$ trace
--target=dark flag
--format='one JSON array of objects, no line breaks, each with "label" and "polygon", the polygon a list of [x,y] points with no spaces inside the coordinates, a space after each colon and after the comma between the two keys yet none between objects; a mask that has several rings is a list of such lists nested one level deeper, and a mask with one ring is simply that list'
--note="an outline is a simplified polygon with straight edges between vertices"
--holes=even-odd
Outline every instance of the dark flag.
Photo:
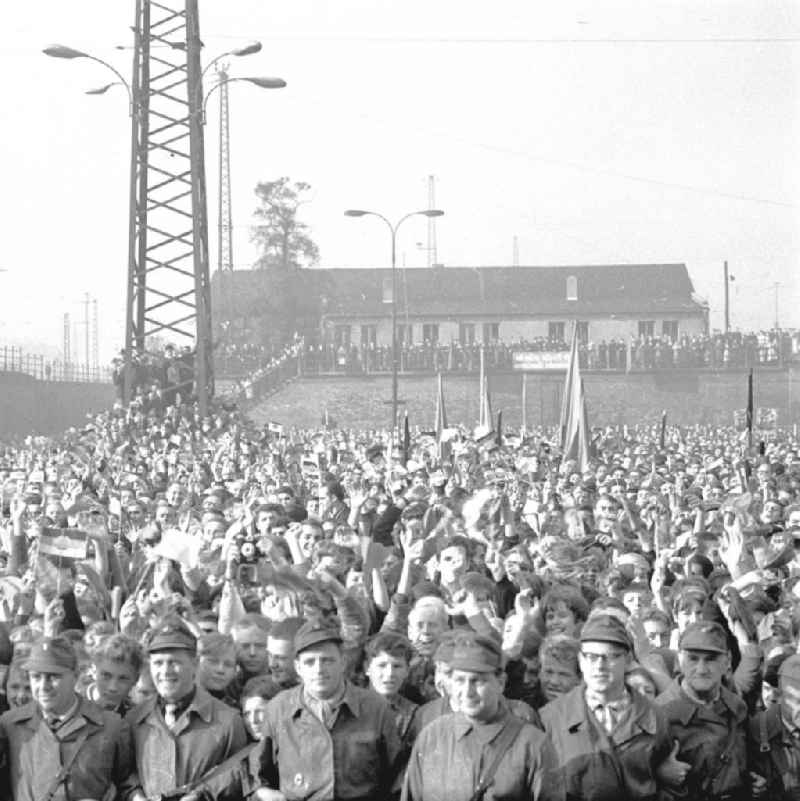
[{"label": "dark flag", "polygon": [[496,443],[498,447],[502,446],[502,411],[498,411],[497,417],[496,436]]},{"label": "dark flag", "polygon": [[748,448],[752,447],[752,438],[754,414],[754,389],[753,385],[754,381],[754,370],[751,368],[748,375],[747,401],[746,414],[746,427],[748,439]]},{"label": "dark flag", "polygon": [[667,411],[663,409],[662,413],[660,431],[659,444],[660,450],[664,451],[665,445],[666,434],[667,418]]}]

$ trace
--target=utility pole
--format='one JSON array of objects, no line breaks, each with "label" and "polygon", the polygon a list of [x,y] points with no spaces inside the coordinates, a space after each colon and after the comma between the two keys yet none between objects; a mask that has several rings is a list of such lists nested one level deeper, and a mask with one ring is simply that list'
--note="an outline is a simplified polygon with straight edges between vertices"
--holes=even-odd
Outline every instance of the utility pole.
[{"label": "utility pole", "polygon": [[213,395],[213,367],[211,359],[211,299],[209,273],[208,228],[202,116],[203,102],[198,0],[136,0],[134,63],[132,89],[133,106],[130,181],[129,247],[123,396],[126,403],[132,398],[135,361],[146,353],[150,337],[168,337],[178,346],[187,346],[194,351],[185,364],[194,374],[178,388],[184,399],[196,392],[201,414],[207,414],[209,396]]},{"label": "utility pole", "polygon": [[98,306],[98,302],[95,297],[92,301],[92,324],[91,328],[92,332],[91,348],[92,352],[92,366],[96,368],[99,367],[99,327]]},{"label": "utility pole", "polygon": [[724,333],[729,334],[730,322],[729,290],[729,278],[728,263],[726,259],[724,262]]},{"label": "utility pole", "polygon": [[90,361],[90,342],[91,338],[89,308],[90,310],[90,298],[89,293],[85,293],[83,302],[84,310],[84,319],[83,323],[84,327],[84,362],[88,368]]},{"label": "utility pole", "polygon": [[72,359],[71,332],[71,324],[70,315],[68,312],[63,314],[63,345],[64,363],[67,364],[71,363]]},{"label": "utility pole", "polygon": [[[427,265],[429,268],[435,266],[438,262],[436,228],[436,217],[430,216],[427,222]],[[435,175],[428,175],[428,210],[436,209],[435,196]]]},{"label": "utility pole", "polygon": [[223,300],[223,320],[231,321],[233,313],[232,278],[229,274],[233,269],[232,226],[232,209],[231,200],[229,103],[227,63],[220,62],[216,69],[219,85],[219,158],[218,195],[219,199],[218,216],[218,266],[220,285],[220,296]]}]

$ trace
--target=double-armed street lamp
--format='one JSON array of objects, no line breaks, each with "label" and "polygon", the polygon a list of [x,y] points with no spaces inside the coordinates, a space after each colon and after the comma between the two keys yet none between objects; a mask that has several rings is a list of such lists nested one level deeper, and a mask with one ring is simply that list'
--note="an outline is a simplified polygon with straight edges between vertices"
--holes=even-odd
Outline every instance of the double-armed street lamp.
[{"label": "double-armed street lamp", "polygon": [[444,211],[439,209],[428,209],[411,212],[400,218],[394,225],[383,215],[377,212],[358,209],[349,209],[344,212],[345,216],[352,217],[374,216],[382,220],[390,230],[391,238],[391,277],[392,297],[391,306],[392,360],[392,394],[391,398],[392,416],[392,436],[395,437],[398,417],[398,383],[399,361],[397,336],[396,269],[396,243],[397,231],[403,222],[413,216],[424,216],[430,218],[440,217],[444,215]]}]

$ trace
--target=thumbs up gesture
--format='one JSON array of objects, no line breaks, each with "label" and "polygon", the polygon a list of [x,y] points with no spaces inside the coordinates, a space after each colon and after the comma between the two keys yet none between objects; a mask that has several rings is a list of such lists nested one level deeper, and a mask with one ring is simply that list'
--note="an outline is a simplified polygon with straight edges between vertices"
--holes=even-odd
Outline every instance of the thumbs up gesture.
[{"label": "thumbs up gesture", "polygon": [[679,742],[675,740],[672,749],[666,758],[656,769],[656,776],[661,783],[673,788],[677,788],[683,785],[691,768],[690,764],[680,761],[677,757],[679,749]]}]

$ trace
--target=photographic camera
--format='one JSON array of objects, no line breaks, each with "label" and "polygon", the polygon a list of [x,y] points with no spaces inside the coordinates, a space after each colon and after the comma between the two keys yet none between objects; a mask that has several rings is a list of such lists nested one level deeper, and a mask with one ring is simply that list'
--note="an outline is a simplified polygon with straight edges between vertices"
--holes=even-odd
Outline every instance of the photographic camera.
[{"label": "photographic camera", "polygon": [[239,551],[240,557],[239,559],[240,565],[254,565],[258,560],[260,554],[257,545],[256,539],[250,535],[240,535],[236,538],[235,543]]}]

